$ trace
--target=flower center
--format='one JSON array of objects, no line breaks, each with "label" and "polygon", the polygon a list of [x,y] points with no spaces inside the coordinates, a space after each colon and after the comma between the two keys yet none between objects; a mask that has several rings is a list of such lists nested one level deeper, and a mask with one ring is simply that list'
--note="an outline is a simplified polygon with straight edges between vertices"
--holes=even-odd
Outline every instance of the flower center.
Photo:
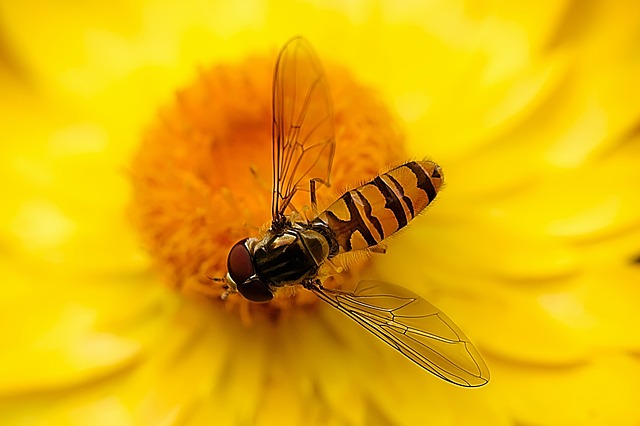
[{"label": "flower center", "polygon": [[[271,103],[271,91],[274,57],[253,57],[237,65],[220,65],[202,72],[196,81],[176,93],[174,101],[162,109],[146,133],[132,162],[131,173],[133,188],[132,216],[146,247],[156,261],[171,286],[187,294],[207,296],[216,304],[239,313],[246,320],[260,315],[273,320],[295,308],[307,309],[315,303],[315,295],[305,290],[286,286],[270,303],[258,304],[250,302],[235,293],[222,302],[223,285],[208,278],[225,276],[227,256],[234,243],[243,238],[257,236],[260,228],[271,221]],[[371,90],[354,81],[350,73],[341,67],[327,66],[326,73],[334,104],[336,139],[336,151],[331,175],[332,188],[319,187],[317,196],[327,204],[340,196],[339,190],[350,189],[373,177],[390,164],[405,159],[403,137],[392,115]],[[352,269],[335,279],[357,279],[357,270]]]}]

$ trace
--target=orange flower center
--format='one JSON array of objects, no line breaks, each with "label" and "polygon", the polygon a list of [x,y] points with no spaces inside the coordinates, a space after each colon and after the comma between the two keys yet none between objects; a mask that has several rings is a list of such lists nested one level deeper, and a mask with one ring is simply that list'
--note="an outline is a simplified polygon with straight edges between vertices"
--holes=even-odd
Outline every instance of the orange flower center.
[{"label": "orange flower center", "polygon": [[[237,293],[222,301],[223,285],[208,278],[225,276],[227,255],[234,243],[243,238],[257,236],[260,228],[271,220],[271,86],[275,57],[253,57],[238,65],[222,65],[203,71],[193,84],[177,92],[173,103],[163,108],[145,135],[131,166],[133,189],[132,216],[146,247],[157,262],[170,286],[189,294],[207,296],[216,304],[240,313],[245,320],[258,316],[276,320],[293,307],[306,309],[315,304],[315,295],[289,286],[268,304],[251,303]],[[336,138],[336,151],[331,177],[332,189],[320,188],[317,195],[328,204],[342,194],[338,190],[350,189],[373,177],[390,164],[405,159],[403,137],[388,109],[371,90],[354,81],[350,73],[338,66],[327,66],[326,73],[334,103]],[[344,276],[352,277],[357,271],[352,270]]]}]

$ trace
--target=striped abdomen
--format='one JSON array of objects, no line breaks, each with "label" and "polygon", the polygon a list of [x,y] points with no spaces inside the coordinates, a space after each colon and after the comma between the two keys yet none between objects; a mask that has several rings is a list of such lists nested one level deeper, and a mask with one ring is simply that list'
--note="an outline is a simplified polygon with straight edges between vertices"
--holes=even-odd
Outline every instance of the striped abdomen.
[{"label": "striped abdomen", "polygon": [[327,224],[333,233],[340,247],[340,253],[374,246],[400,229],[404,227],[434,199],[443,182],[443,177],[439,165],[429,161],[411,161],[378,176],[368,183],[346,193],[318,215],[317,219]]}]

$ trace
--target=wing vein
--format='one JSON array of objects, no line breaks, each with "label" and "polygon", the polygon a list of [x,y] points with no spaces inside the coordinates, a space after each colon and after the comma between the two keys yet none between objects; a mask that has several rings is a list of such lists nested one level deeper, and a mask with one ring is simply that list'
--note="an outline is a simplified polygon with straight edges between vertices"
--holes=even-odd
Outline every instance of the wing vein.
[{"label": "wing vein", "polygon": [[458,385],[468,387],[482,386],[489,380],[489,372],[481,356],[455,324],[436,308],[417,295],[401,287],[377,281],[362,281],[353,292],[349,292],[325,288],[319,285],[309,287],[318,297],[354,320],[377,337],[429,372],[445,380]]},{"label": "wing vein", "polygon": [[276,64],[273,83],[272,158],[272,226],[277,228],[285,225],[285,209],[295,204],[294,198],[300,189],[305,189],[305,179],[317,181],[328,185],[335,147],[333,123],[333,112],[327,83],[321,64],[310,45],[302,37],[295,37],[285,44],[278,57]]}]

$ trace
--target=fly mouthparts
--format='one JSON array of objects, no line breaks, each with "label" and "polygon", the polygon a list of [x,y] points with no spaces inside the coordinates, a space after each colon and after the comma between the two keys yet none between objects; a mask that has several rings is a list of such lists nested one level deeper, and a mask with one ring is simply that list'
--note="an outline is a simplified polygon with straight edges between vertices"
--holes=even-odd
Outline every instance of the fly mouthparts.
[{"label": "fly mouthparts", "polygon": [[224,287],[225,289],[223,293],[221,294],[220,299],[224,301],[228,298],[230,294],[236,293],[238,292],[236,284],[230,277],[229,273],[228,272],[224,278],[216,278],[215,281],[218,282],[225,282]]}]

